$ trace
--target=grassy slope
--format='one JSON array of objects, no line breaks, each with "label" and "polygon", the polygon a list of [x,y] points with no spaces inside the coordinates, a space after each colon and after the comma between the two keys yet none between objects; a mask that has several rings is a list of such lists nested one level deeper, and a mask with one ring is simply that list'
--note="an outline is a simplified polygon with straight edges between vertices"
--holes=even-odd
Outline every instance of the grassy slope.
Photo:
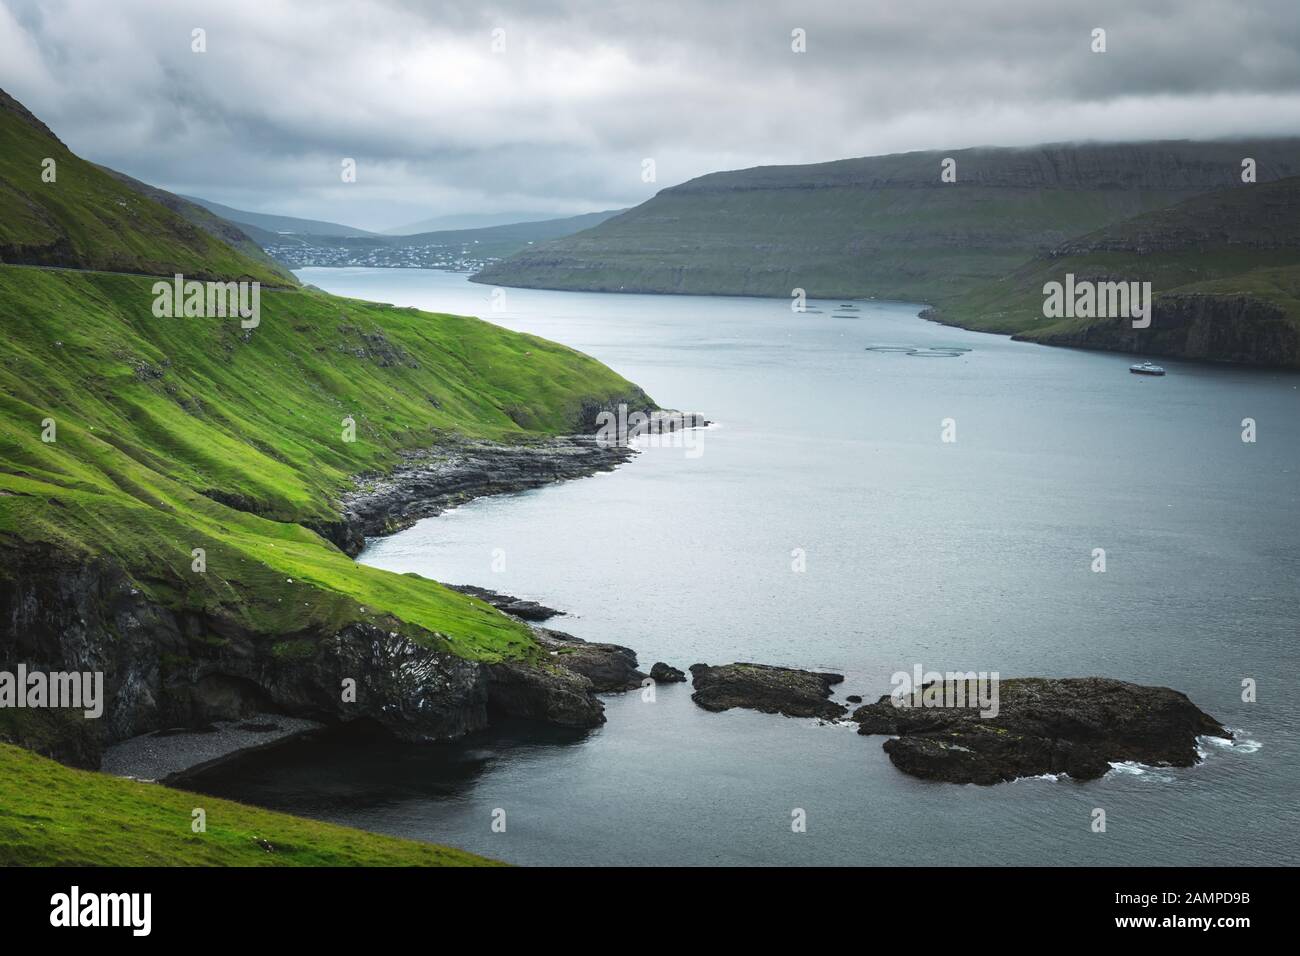
[{"label": "grassy slope", "polygon": [[[0,266],[0,318],[7,332],[0,344],[0,543],[40,544],[80,559],[103,558],[126,569],[136,586],[167,607],[213,611],[269,634],[378,617],[391,629],[416,632],[470,658],[508,657],[532,646],[527,630],[432,582],[362,568],[302,525],[330,521],[353,475],[391,469],[404,449],[425,448],[451,436],[514,440],[571,431],[583,403],[635,396],[638,389],[595,361],[571,349],[472,319],[339,299],[312,290],[263,288],[260,327],[245,332],[234,319],[154,318],[152,278],[129,275]],[[9,250],[57,250],[71,265],[230,278],[275,274],[99,168],[72,155],[21,105],[0,93],[0,245]],[[40,156],[59,159],[57,182],[39,182]],[[190,551],[201,546],[209,552],[206,575],[190,572]],[[56,421],[58,442],[41,441],[42,420]],[[341,440],[345,415],[356,421],[356,442]]]},{"label": "grassy slope", "polygon": [[[1278,140],[1252,143],[1159,143],[921,152],[805,166],[768,167],[714,174],[665,190],[647,202],[595,228],[540,245],[483,271],[475,280],[491,284],[603,290],[788,296],[795,287],[828,297],[870,296],[942,303],[1009,272],[1040,251],[1103,226],[1237,181],[1242,155],[1258,160],[1260,180],[1300,174],[1300,142]],[[939,182],[940,161],[947,155],[957,159],[957,183]]]},{"label": "grassy slope", "polygon": [[138,193],[152,199],[250,259],[260,263],[275,274],[283,286],[295,286],[300,284],[294,274],[267,254],[240,226],[197,203],[142,182],[117,171],[104,167],[98,167]]},{"label": "grassy slope", "polygon": [[[288,284],[281,270],[248,257],[97,167],[73,154],[19,104],[0,89],[0,235],[0,262],[40,264],[152,274],[183,273],[196,279],[221,276],[258,280],[271,285]],[[42,182],[42,163],[47,157],[56,161],[56,182]]]},{"label": "grassy slope", "polygon": [[[426,447],[451,434],[500,439],[567,431],[586,395],[607,400],[635,388],[596,362],[570,349],[466,317],[438,316],[296,290],[263,293],[261,325],[245,340],[236,320],[154,318],[150,312],[152,279],[132,276],[47,271],[0,266],[0,320],[10,332],[0,349],[0,537],[51,543],[77,555],[106,557],[132,571],[138,586],[167,606],[221,611],[263,631],[295,631],[319,622],[337,626],[363,616],[437,632],[463,657],[494,658],[530,645],[526,632],[465,597],[426,581],[359,566],[300,524],[333,518],[334,502],[355,474],[390,468],[403,448]],[[190,550],[208,550],[208,574],[190,573]],[[238,497],[255,515],[225,506],[204,493]],[[357,442],[342,442],[342,419],[349,414],[357,424]],[[56,420],[58,442],[41,442],[41,422]]]},{"label": "grassy slope", "polygon": [[1019,334],[1028,339],[1050,341],[1098,322],[1090,319],[1044,319],[1042,286],[1049,281],[1063,282],[1067,272],[1085,278],[1151,282],[1158,307],[1160,295],[1204,295],[1244,297],[1275,306],[1300,330],[1300,178],[1294,177],[1193,198],[1166,209],[1130,219],[1068,242],[1050,256],[1038,258],[1000,280],[983,285],[941,309],[940,319],[972,329]]},{"label": "grassy slope", "polygon": [[[270,865],[309,866],[462,866],[491,865],[491,861],[459,850],[388,837],[268,811],[206,796],[72,769],[6,744],[0,744],[0,865],[120,866],[199,865],[257,866]],[[191,832],[191,813],[197,807],[206,810],[206,833]]]}]

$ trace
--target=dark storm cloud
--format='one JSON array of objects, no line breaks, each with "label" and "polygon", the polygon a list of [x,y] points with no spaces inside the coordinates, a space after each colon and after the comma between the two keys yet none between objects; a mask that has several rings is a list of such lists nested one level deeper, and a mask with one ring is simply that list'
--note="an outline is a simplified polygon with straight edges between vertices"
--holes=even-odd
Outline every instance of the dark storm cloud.
[{"label": "dark storm cloud", "polygon": [[[522,0],[510,3],[310,0],[227,0],[221,4],[80,0],[0,0],[0,84],[26,103],[81,154],[166,187],[248,207],[383,228],[436,214],[517,210],[562,214],[636,203],[661,187],[716,169],[776,162],[804,162],[911,149],[1083,139],[1219,136],[1300,132],[1300,23],[1293,0],[1061,3],[1036,0],[870,2]],[[359,181],[344,185],[337,174],[344,156],[359,160]],[[189,35],[195,26],[207,30],[208,53],[192,54]],[[656,159],[658,183],[641,182],[641,160]],[[1107,53],[1090,52],[1092,29],[1106,29]],[[794,28],[807,31],[807,53],[790,51]],[[504,30],[504,52],[493,52],[493,29]]]}]

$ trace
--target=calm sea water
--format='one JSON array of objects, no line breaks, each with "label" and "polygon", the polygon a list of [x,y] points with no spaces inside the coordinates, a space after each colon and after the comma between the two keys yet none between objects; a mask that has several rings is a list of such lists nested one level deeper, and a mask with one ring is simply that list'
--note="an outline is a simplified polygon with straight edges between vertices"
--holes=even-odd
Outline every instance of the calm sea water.
[{"label": "calm sea water", "polygon": [[[689,685],[661,686],[652,704],[636,693],[607,697],[607,725],[580,735],[518,723],[450,747],[413,747],[359,740],[299,745],[255,757],[206,782],[214,793],[383,832],[455,845],[521,864],[1271,864],[1300,862],[1300,726],[1295,698],[1300,635],[1300,375],[1169,362],[1164,379],[1130,375],[1131,357],[1047,348],[927,323],[912,304],[819,302],[799,316],[783,301],[505,290],[504,311],[493,311],[492,290],[439,271],[310,269],[304,280],[341,295],[481,316],[585,350],[644,387],[663,406],[702,411],[715,421],[695,449],[651,448],[614,473],[514,496],[481,500],[368,547],[362,562],[537,599],[570,613],[553,624],[578,636],[634,646],[644,665],[750,660],[846,673],[837,697],[888,693],[890,674],[914,667],[1055,676],[1102,675],[1177,688],[1238,733],[1236,747],[1207,745],[1208,759],[1195,769],[1120,767],[1096,783],[1033,779],[987,788],[920,782],[893,769],[880,745],[848,728],[739,711],[710,715],[691,703]],[[953,358],[869,348],[968,348]],[[1242,679],[1258,681],[1258,703],[1241,701]],[[1257,421],[1258,441],[1242,442],[1242,418]],[[1107,832],[1090,831],[1093,808],[1106,810]],[[1105,548],[1106,572],[1092,572],[1093,549]],[[794,809],[806,812],[807,832],[791,832]],[[943,419],[955,420],[956,442],[942,442]],[[491,830],[495,810],[506,811],[506,833]],[[791,570],[801,548],[807,570]]]}]

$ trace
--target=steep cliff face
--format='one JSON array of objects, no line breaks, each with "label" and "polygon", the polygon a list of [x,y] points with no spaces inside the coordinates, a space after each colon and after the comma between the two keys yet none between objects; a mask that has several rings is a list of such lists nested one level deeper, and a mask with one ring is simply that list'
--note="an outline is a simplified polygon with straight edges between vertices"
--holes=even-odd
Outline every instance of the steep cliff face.
[{"label": "steep cliff face", "polygon": [[[242,615],[167,607],[137,587],[125,570],[109,562],[76,560],[52,547],[0,540],[0,661],[6,669],[22,664],[28,671],[102,673],[104,714],[88,720],[81,711],[0,711],[0,738],[76,766],[98,768],[104,746],[166,727],[194,727],[271,712],[333,724],[369,719],[402,739],[420,742],[450,740],[487,726],[494,713],[578,728],[596,727],[606,719],[597,693],[631,689],[645,676],[636,670],[636,653],[618,645],[592,644],[536,627],[535,642],[502,659],[468,659],[448,649],[448,635],[416,629],[401,620],[355,621],[332,627],[316,621],[295,632],[254,627]],[[467,597],[474,612],[524,627],[521,620]],[[571,460],[562,474],[532,473],[532,485],[579,476]],[[590,457],[586,473],[611,465],[603,454]],[[425,474],[415,486],[444,501]],[[464,493],[453,473],[446,493]],[[413,501],[405,494],[378,496],[380,500]],[[505,449],[502,456],[517,462],[518,449]],[[340,524],[353,527],[361,518],[351,515]]]},{"label": "steep cliff face", "polygon": [[1172,294],[1155,298],[1150,329],[1133,329],[1131,319],[1113,319],[1034,336],[1032,340],[1054,345],[1241,364],[1300,368],[1300,329],[1281,308],[1263,299],[1248,295]]},{"label": "steep cliff face", "polygon": [[[120,569],[99,563],[77,564],[45,548],[5,549],[6,558],[15,558],[0,578],[0,658],[8,668],[23,662],[29,671],[103,673],[105,709],[99,720],[79,720],[68,714],[67,727],[24,729],[0,716],[0,736],[77,765],[95,767],[103,745],[165,727],[202,725],[213,720],[232,720],[265,711],[336,721],[370,718],[404,739],[450,739],[487,725],[487,672],[480,662],[468,661],[372,623],[353,623],[329,633],[316,628],[296,634],[257,633],[229,617],[172,611],[148,600]],[[345,699],[345,681],[355,681],[355,700]]]}]

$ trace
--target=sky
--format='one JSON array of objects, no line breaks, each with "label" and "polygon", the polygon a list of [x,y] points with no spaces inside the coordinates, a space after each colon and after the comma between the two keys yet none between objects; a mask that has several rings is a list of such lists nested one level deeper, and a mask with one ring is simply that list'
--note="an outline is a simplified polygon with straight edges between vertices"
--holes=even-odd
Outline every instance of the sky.
[{"label": "sky", "polygon": [[[535,0],[444,2],[404,0],[0,0],[0,85],[40,117],[78,154],[163,188],[249,210],[327,220],[375,230],[393,229],[431,217],[545,218],[635,205],[663,188],[711,171],[915,150],[1070,141],[1300,134],[1300,21],[1296,0],[952,0],[694,0]],[[356,181],[344,182],[343,160],[356,160]],[[1105,30],[1105,52],[1093,52],[1096,29]],[[195,52],[194,30],[203,30],[205,52]]]}]

